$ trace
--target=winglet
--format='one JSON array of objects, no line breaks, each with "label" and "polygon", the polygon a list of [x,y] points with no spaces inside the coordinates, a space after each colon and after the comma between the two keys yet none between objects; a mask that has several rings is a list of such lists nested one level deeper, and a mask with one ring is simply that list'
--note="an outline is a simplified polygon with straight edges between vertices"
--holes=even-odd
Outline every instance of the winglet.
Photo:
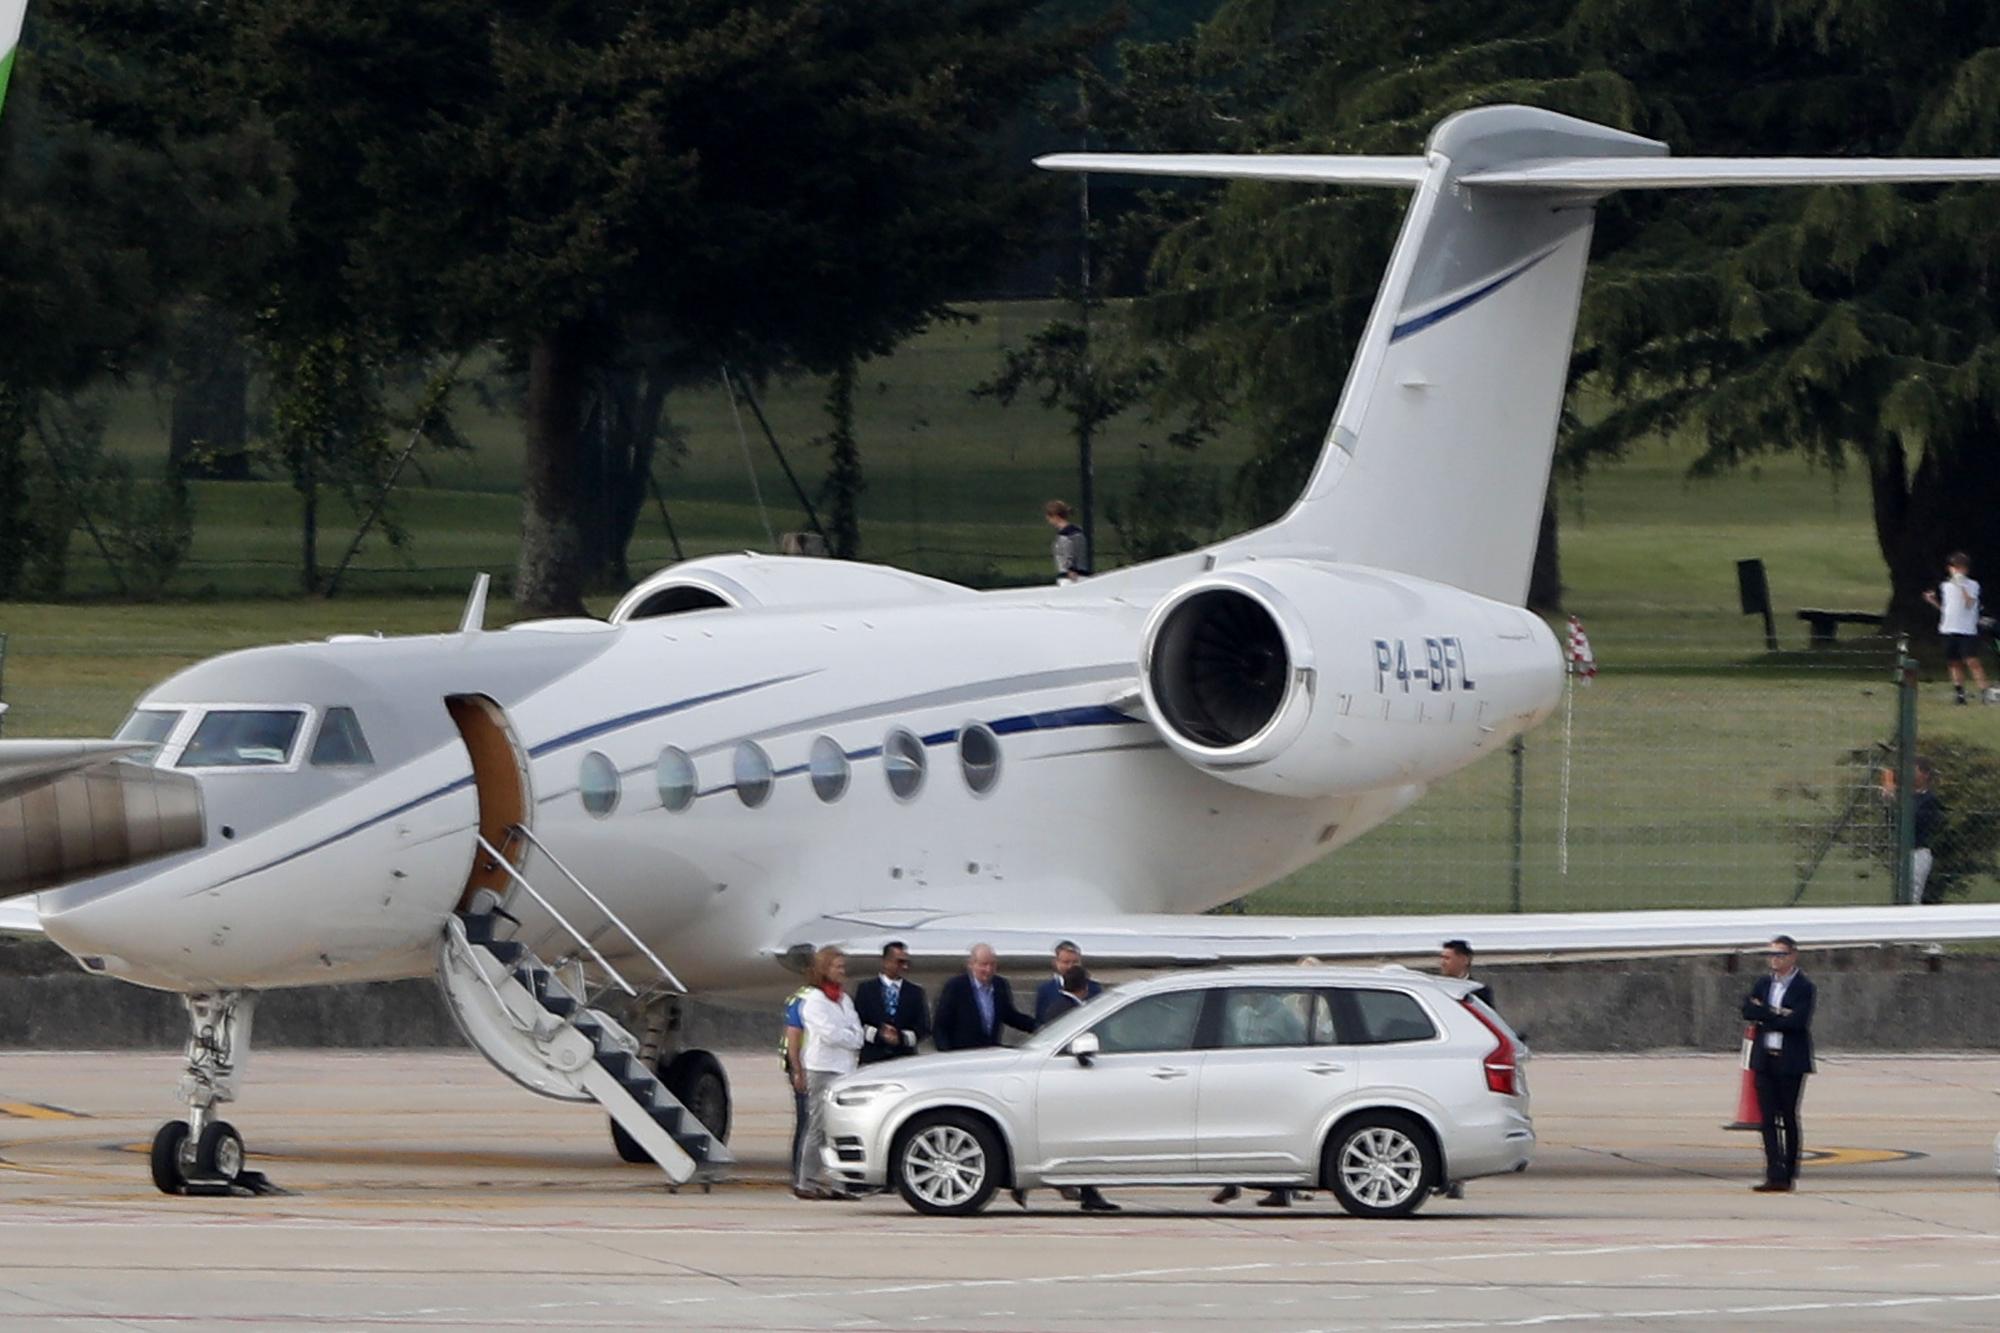
[{"label": "winglet", "polygon": [[27,0],[0,0],[0,104],[3,104],[20,37]]},{"label": "winglet", "polygon": [[486,614],[487,598],[490,585],[490,574],[481,571],[476,577],[463,612],[459,629],[460,634],[482,633]]}]

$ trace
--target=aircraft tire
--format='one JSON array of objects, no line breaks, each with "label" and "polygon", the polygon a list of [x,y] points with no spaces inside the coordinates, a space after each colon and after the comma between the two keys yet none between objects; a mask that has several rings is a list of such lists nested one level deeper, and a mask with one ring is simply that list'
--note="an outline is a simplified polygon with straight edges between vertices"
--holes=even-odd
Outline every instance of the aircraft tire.
[{"label": "aircraft tire", "polygon": [[689,1110],[717,1141],[727,1143],[731,1125],[732,1105],[727,1076],[719,1060],[710,1051],[690,1049],[682,1052],[669,1063],[660,1076],[668,1091]]},{"label": "aircraft tire", "polygon": [[153,1182],[163,1194],[176,1195],[185,1192],[185,1180],[181,1164],[181,1155],[189,1134],[187,1122],[180,1120],[174,1120],[163,1123],[156,1133],[150,1151],[150,1171]]},{"label": "aircraft tire", "polygon": [[214,1121],[206,1125],[197,1144],[194,1158],[196,1175],[233,1184],[243,1172],[246,1156],[242,1138],[228,1122]]}]

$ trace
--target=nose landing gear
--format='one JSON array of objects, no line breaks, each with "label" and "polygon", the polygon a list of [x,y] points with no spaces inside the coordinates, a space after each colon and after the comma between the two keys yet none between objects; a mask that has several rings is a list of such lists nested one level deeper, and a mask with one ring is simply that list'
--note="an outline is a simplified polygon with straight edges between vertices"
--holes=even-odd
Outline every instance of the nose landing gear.
[{"label": "nose landing gear", "polygon": [[248,1054],[254,998],[251,992],[233,991],[183,996],[192,1029],[185,1051],[186,1066],[176,1093],[188,1106],[187,1119],[165,1122],[154,1136],[150,1156],[151,1176],[157,1188],[168,1194],[218,1195],[271,1192],[273,1188],[262,1173],[245,1170],[245,1148],[238,1132],[227,1122],[213,1117],[216,1105],[236,1099],[236,1078]]}]

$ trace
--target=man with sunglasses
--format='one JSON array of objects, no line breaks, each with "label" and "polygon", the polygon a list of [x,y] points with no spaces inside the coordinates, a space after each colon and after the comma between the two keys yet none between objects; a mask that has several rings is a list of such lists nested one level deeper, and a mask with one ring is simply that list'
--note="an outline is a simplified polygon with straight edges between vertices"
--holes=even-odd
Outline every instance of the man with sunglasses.
[{"label": "man with sunglasses", "polygon": [[1812,981],[1799,970],[1797,944],[1791,937],[1780,934],[1772,939],[1768,951],[1770,974],[1757,982],[1742,1008],[1743,1018],[1754,1026],[1750,1062],[1760,1107],[1762,1136],[1766,1159],[1766,1179],[1752,1188],[1757,1192],[1790,1192],[1795,1188],[1802,1140],[1797,1110],[1806,1076],[1814,1070],[1811,1026],[1817,994]]}]

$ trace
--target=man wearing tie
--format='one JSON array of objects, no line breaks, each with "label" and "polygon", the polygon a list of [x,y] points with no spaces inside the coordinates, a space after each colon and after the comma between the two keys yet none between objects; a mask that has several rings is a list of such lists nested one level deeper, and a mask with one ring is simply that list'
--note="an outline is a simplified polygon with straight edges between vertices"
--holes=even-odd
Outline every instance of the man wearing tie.
[{"label": "man wearing tie", "polygon": [[860,1054],[860,1062],[865,1065],[915,1054],[919,1042],[929,1037],[931,1029],[925,994],[920,985],[907,979],[909,956],[904,942],[892,941],[883,947],[880,976],[861,983],[853,997],[857,1013],[864,1026],[865,1043]]},{"label": "man wearing tie", "polygon": [[[1083,967],[1083,960],[1079,947],[1074,943],[1065,939],[1055,946],[1053,957],[1053,976],[1041,984],[1036,993],[1034,1014],[1037,1025],[1047,1023],[1052,1016],[1058,1016],[1075,1006],[1065,998],[1067,986],[1066,979],[1071,969]],[[1096,997],[1102,990],[1102,985],[1091,979],[1082,998],[1086,1000]]]},{"label": "man wearing tie", "polygon": [[997,956],[991,946],[981,942],[970,951],[966,972],[950,979],[943,987],[934,1018],[933,1034],[938,1051],[946,1051],[1002,1045],[1001,1028],[1009,1025],[1023,1032],[1033,1032],[1037,1025],[1034,1019],[1016,1008],[1008,980],[997,975]]},{"label": "man wearing tie", "polygon": [[1757,1192],[1791,1192],[1795,1187],[1802,1145],[1798,1108],[1805,1078],[1814,1068],[1811,1027],[1816,1001],[1816,988],[1798,968],[1797,942],[1783,934],[1772,940],[1769,951],[1770,976],[1759,980],[1742,1006],[1742,1017],[1754,1026],[1750,1063],[1760,1107],[1762,1136],[1766,1157],[1766,1180],[1752,1188]]}]

